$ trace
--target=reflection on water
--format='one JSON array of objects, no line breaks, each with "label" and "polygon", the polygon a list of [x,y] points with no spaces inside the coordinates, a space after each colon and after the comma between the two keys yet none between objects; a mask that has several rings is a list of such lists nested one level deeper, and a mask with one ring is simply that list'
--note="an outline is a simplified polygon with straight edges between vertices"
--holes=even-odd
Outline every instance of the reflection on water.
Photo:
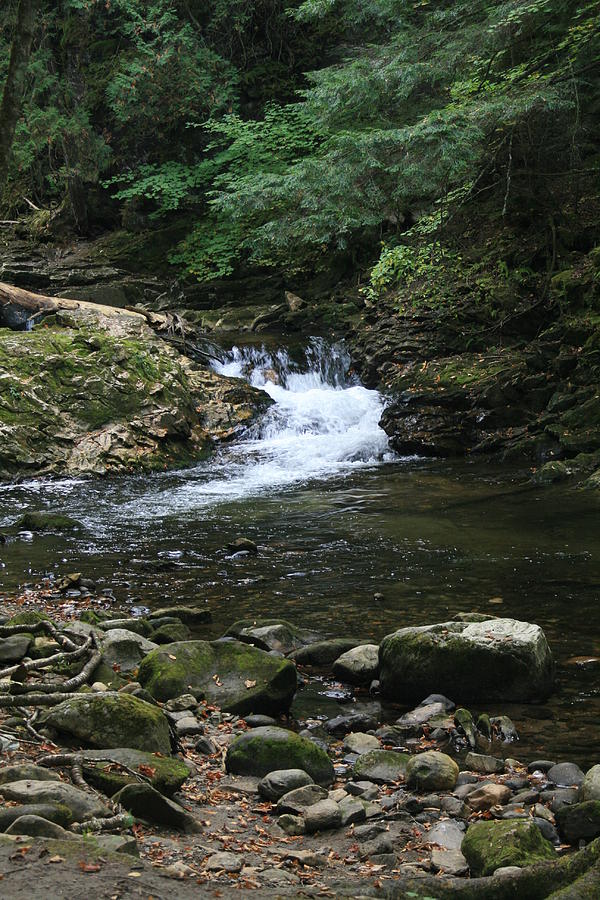
[{"label": "reflection on water", "polygon": [[[302,429],[284,450],[290,454],[280,470],[294,469],[287,480],[252,481],[257,471],[273,464],[263,445],[274,439],[267,428],[251,437],[263,447],[233,447],[217,463],[188,472],[101,481],[40,482],[0,489],[0,532],[25,508],[52,508],[84,521],[85,532],[72,536],[40,536],[31,541],[12,539],[0,549],[0,582],[6,591],[50,573],[81,571],[112,586],[119,601],[133,606],[209,600],[215,617],[209,633],[216,637],[237,617],[278,616],[333,636],[352,635],[375,641],[399,626],[445,620],[461,611],[476,610],[534,621],[544,627],[559,664],[559,691],[546,705],[535,707],[490,706],[486,712],[511,714],[523,735],[519,750],[509,748],[506,753],[530,759],[539,754],[597,763],[597,724],[600,711],[600,668],[581,669],[566,662],[571,656],[600,656],[600,534],[597,497],[561,486],[532,488],[523,472],[461,462],[404,460],[375,462],[385,454],[385,441],[366,420],[381,399],[370,396],[357,420],[364,429],[359,459],[352,450],[316,471],[296,469],[302,461]],[[262,545],[259,556],[229,558],[224,546],[241,533]],[[237,478],[240,490],[209,501],[210,484]],[[333,383],[326,374],[318,391],[342,395],[361,386]],[[298,409],[283,420],[287,430]],[[293,392],[290,383],[270,386]],[[324,409],[311,409],[312,419]]]}]

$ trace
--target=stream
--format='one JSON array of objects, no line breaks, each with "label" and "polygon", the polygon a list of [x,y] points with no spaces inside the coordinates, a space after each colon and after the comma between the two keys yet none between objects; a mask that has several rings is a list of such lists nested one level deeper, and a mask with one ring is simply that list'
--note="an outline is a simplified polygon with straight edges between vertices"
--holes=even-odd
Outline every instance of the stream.
[{"label": "stream", "polygon": [[[0,532],[26,509],[52,509],[81,520],[85,529],[76,535],[21,535],[0,546],[0,590],[10,591],[77,570],[113,591],[119,604],[140,609],[176,603],[209,604],[214,614],[209,636],[218,637],[235,620],[247,617],[279,617],[330,636],[353,636],[376,641],[400,626],[443,621],[462,611],[475,610],[537,622],[545,630],[558,663],[558,689],[548,703],[534,706],[492,705],[481,711],[512,716],[521,734],[521,744],[505,748],[506,756],[568,758],[586,767],[597,762],[597,724],[600,713],[599,663],[577,664],[573,657],[600,657],[598,497],[563,486],[534,487],[526,470],[481,462],[394,458],[378,425],[385,399],[353,378],[345,348],[313,339],[302,353],[248,346],[231,350],[213,367],[223,374],[242,377],[268,393],[275,403],[241,440],[221,448],[214,459],[184,471],[106,479],[37,480],[0,487]],[[344,708],[329,685],[316,681],[299,700],[304,713],[332,716]],[[260,555],[230,554],[225,546],[238,535],[260,544]]]}]

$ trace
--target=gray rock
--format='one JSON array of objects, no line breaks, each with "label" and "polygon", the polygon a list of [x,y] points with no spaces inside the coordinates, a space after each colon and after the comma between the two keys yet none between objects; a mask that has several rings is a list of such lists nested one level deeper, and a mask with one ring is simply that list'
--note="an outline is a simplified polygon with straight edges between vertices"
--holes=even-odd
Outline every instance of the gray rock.
[{"label": "gray rock", "polygon": [[600,800],[600,765],[595,765],[586,772],[581,788],[581,792],[580,796],[582,801],[593,800]]},{"label": "gray rock", "polygon": [[147,620],[142,618],[121,618],[119,619],[111,619],[102,621],[98,623],[98,628],[103,631],[108,631],[116,629],[123,629],[129,632],[133,632],[143,637],[147,638],[151,635],[153,628]]},{"label": "gray rock", "polygon": [[547,771],[547,776],[549,780],[559,787],[579,787],[584,781],[585,776],[581,769],[575,763],[565,762],[556,765]]},{"label": "gray rock", "polygon": [[354,829],[353,836],[358,842],[368,842],[373,840],[383,833],[387,831],[387,826],[381,823],[367,823],[367,824],[359,826]]},{"label": "gray rock", "polygon": [[26,655],[33,638],[28,634],[17,634],[4,638],[0,638],[0,663],[12,663],[20,661]]},{"label": "gray rock", "polygon": [[306,808],[304,815],[305,828],[307,833],[312,833],[341,827],[341,812],[339,806],[333,801],[328,799],[324,799]]},{"label": "gray rock", "polygon": [[246,724],[251,728],[264,727],[273,725],[277,727],[277,720],[269,716],[258,714],[252,714],[244,717]]},{"label": "gray rock", "polygon": [[79,839],[73,833],[66,830],[59,825],[36,815],[27,814],[19,816],[6,830],[6,834],[13,834],[26,835],[34,837],[43,837],[70,841]]},{"label": "gray rock", "polygon": [[169,826],[186,833],[197,833],[202,831],[202,827],[198,820],[175,802],[166,798],[148,784],[144,783],[130,784],[120,790],[113,798],[114,803],[120,804],[137,818],[163,825]]},{"label": "gray rock", "polygon": [[292,790],[281,796],[277,803],[276,810],[278,815],[289,813],[295,815],[303,815],[305,810],[316,803],[328,798],[328,794],[327,790],[319,785],[310,783]]},{"label": "gray rock", "polygon": [[0,808],[0,833],[4,832],[16,819],[24,815],[36,816],[63,826],[68,826],[74,820],[71,812],[67,806],[57,803],[37,803],[35,804],[28,804],[12,807]]},{"label": "gray rock", "polygon": [[545,817],[533,816],[531,820],[539,829],[545,839],[557,846],[560,844],[560,838],[557,830],[551,822]]},{"label": "gray rock", "polygon": [[444,712],[450,712],[455,709],[455,703],[444,695],[435,693],[429,695],[418,705],[422,706],[426,706],[431,704],[438,703],[442,705],[444,709]]},{"label": "gray rock", "polygon": [[71,812],[74,821],[81,822],[93,817],[104,817],[111,814],[109,808],[96,797],[68,784],[60,782],[48,781],[24,780],[0,785],[0,793],[6,800],[10,800],[25,804],[45,804],[58,803],[68,808]]},{"label": "gray rock", "polygon": [[301,835],[305,833],[305,826],[304,819],[300,816],[292,814],[282,814],[278,820],[278,826],[287,834],[291,836]]},{"label": "gray rock", "polygon": [[197,720],[194,716],[189,715],[177,720],[175,727],[176,732],[179,737],[202,734],[205,726]]},{"label": "gray rock", "polygon": [[293,660],[299,665],[320,668],[325,668],[331,665],[342,655],[360,644],[360,642],[354,639],[341,638],[316,642],[297,650],[289,655],[289,658]]},{"label": "gray rock", "polygon": [[167,701],[164,705],[164,709],[169,712],[185,712],[194,709],[198,706],[198,701],[192,694],[186,693]]},{"label": "gray rock", "polygon": [[451,820],[439,822],[431,828],[427,835],[427,839],[428,843],[435,844],[446,850],[459,850],[461,846],[465,833],[465,827],[464,823],[458,823]]},{"label": "gray rock", "polygon": [[349,794],[355,796],[361,796],[366,799],[374,799],[378,797],[379,792],[372,782],[366,780],[364,781],[353,781],[345,783],[345,791]]},{"label": "gray rock", "polygon": [[404,727],[413,728],[418,728],[435,716],[442,715],[446,712],[444,704],[436,702],[428,704],[422,704],[418,707],[397,719],[397,724]]},{"label": "gray rock", "polygon": [[382,694],[388,701],[401,702],[417,699],[428,687],[432,690],[443,684],[454,694],[466,700],[495,700],[526,701],[545,699],[551,691],[554,683],[554,663],[545,635],[538,625],[510,619],[495,618],[481,622],[449,622],[426,626],[404,628],[384,638],[380,646],[380,677]]},{"label": "gray rock", "polygon": [[419,790],[447,790],[452,791],[455,787],[458,774],[458,766],[450,757],[443,753],[436,751],[428,751],[409,758],[406,770],[406,779],[408,787],[413,787]]},{"label": "gray rock", "polygon": [[431,863],[434,870],[450,875],[457,876],[466,874],[468,870],[468,865],[466,860],[459,848],[451,849],[433,849],[431,857]]},{"label": "gray rock", "polygon": [[343,748],[348,751],[360,755],[376,749],[380,749],[381,745],[378,737],[361,732],[352,732],[345,737],[343,744]]},{"label": "gray rock", "polygon": [[101,648],[104,662],[110,667],[118,666],[120,671],[129,673],[138,668],[140,662],[147,654],[158,647],[158,645],[135,632],[120,628],[106,631],[101,643]]},{"label": "gray rock", "polygon": [[205,606],[192,607],[182,606],[172,606],[151,611],[148,615],[148,619],[152,622],[158,619],[167,618],[171,619],[174,618],[192,627],[210,622],[212,618],[210,610]]},{"label": "gray rock", "polygon": [[285,729],[269,726],[261,728],[252,729],[236,738],[228,748],[226,759],[226,767],[229,772],[236,774],[264,776],[270,772],[284,768],[298,768],[308,773],[317,784],[328,785],[332,783],[334,774],[333,766],[326,752],[310,740]]},{"label": "gray rock", "polygon": [[531,762],[527,765],[527,770],[531,773],[536,771],[540,771],[546,773],[553,767],[558,764],[554,761],[543,759],[539,759]]},{"label": "gray rock", "polygon": [[205,862],[204,866],[207,870],[212,872],[223,871],[227,873],[235,873],[240,872],[244,864],[244,858],[239,854],[226,851],[222,851],[213,854]]},{"label": "gray rock", "polygon": [[265,776],[258,784],[258,791],[261,796],[267,800],[272,801],[276,801],[293,790],[312,784],[313,780],[307,773],[300,769],[285,769],[274,771]]},{"label": "gray rock", "polygon": [[487,774],[500,773],[505,771],[505,764],[503,760],[487,755],[470,752],[466,755],[465,764],[470,770],[483,774]]},{"label": "gray rock", "polygon": [[366,812],[365,803],[355,797],[347,796],[338,803],[341,816],[341,826],[345,827],[349,825],[364,822],[366,819]]},{"label": "gray rock", "polygon": [[277,651],[286,655],[308,644],[316,637],[314,633],[303,631],[292,624],[283,620],[265,619],[257,620],[242,620],[235,623],[227,630],[226,635],[244,643],[252,644],[261,649],[269,651]]},{"label": "gray rock", "polygon": [[105,852],[117,853],[121,853],[133,856],[139,856],[139,850],[136,838],[129,835],[106,834],[93,835],[95,843]]},{"label": "gray rock", "polygon": [[511,743],[519,740],[519,735],[515,725],[509,717],[502,715],[504,716],[492,717],[489,722],[499,731],[500,739],[505,743]]},{"label": "gray rock", "polygon": [[374,750],[360,756],[353,767],[353,777],[357,780],[366,780],[384,784],[397,782],[404,777],[410,758],[409,754],[385,750]]},{"label": "gray rock", "polygon": [[574,804],[579,800],[588,799],[580,795],[580,790],[573,788],[560,788],[552,790],[545,790],[540,793],[540,800],[545,803],[550,803],[550,811],[555,814],[564,806]]},{"label": "gray rock", "polygon": [[194,745],[195,751],[200,754],[209,756],[214,754],[218,751],[218,747],[212,739],[204,735],[198,739]]},{"label": "gray rock", "polygon": [[338,716],[326,721],[324,726],[326,731],[331,734],[346,734],[350,732],[366,732],[377,728],[377,721],[375,717],[369,713],[353,713],[351,714]]},{"label": "gray rock", "polygon": [[511,793],[510,789],[503,785],[494,783],[483,783],[466,797],[466,803],[473,811],[480,812],[486,811],[495,806],[504,805],[511,799]]},{"label": "gray rock", "polygon": [[560,831],[569,843],[573,844],[582,839],[588,841],[600,836],[600,801],[594,800],[584,801],[584,802],[562,807],[556,814],[556,820]]},{"label": "gray rock", "polygon": [[5,766],[0,769],[0,785],[11,782],[24,780],[47,781],[60,781],[59,775],[55,772],[49,769],[29,763],[24,763]]},{"label": "gray rock", "polygon": [[336,677],[345,682],[355,685],[368,685],[372,680],[377,678],[379,671],[379,646],[374,644],[365,644],[354,648],[341,655],[333,664],[333,672]]},{"label": "gray rock", "polygon": [[392,854],[394,851],[394,846],[390,837],[386,834],[379,834],[372,839],[367,841],[360,846],[359,851],[359,855],[361,859],[373,858],[383,854]]}]

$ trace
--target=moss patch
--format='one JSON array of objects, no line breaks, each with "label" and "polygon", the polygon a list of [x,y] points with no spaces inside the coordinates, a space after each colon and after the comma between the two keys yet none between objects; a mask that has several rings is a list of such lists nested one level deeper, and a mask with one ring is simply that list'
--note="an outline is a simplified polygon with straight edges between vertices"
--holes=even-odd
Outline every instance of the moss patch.
[{"label": "moss patch", "polygon": [[556,858],[556,853],[550,842],[545,839],[535,823],[519,820],[500,821],[478,822],[470,825],[461,847],[462,852],[468,862],[472,875],[492,875],[499,867],[510,866],[524,867],[546,860]]}]

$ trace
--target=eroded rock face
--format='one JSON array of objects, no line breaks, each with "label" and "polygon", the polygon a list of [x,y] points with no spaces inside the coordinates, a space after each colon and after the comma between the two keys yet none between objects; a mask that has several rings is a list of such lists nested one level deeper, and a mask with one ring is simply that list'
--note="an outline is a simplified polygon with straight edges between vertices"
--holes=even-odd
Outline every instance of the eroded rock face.
[{"label": "eroded rock face", "polygon": [[425,692],[443,689],[452,695],[471,700],[537,701],[546,698],[551,692],[554,680],[554,662],[544,633],[538,625],[510,619],[497,619],[480,622],[450,622],[418,627],[407,627],[385,637],[380,645],[380,677],[382,694],[388,700],[400,702],[417,700]]},{"label": "eroded rock face", "polygon": [[163,645],[146,656],[139,667],[138,680],[157,700],[167,700],[190,691],[216,704],[224,711],[243,715],[254,712],[271,714],[288,710],[297,686],[296,669],[292,662],[269,655],[264,651],[236,641],[186,641]]},{"label": "eroded rock face", "polygon": [[188,464],[208,456],[215,440],[227,439],[270,404],[268,396],[236,379],[224,377],[197,365],[156,336],[141,318],[114,316],[108,319],[81,310],[60,313],[29,333],[0,329],[0,479],[32,473],[99,474],[124,471],[161,469],[167,466]]}]

